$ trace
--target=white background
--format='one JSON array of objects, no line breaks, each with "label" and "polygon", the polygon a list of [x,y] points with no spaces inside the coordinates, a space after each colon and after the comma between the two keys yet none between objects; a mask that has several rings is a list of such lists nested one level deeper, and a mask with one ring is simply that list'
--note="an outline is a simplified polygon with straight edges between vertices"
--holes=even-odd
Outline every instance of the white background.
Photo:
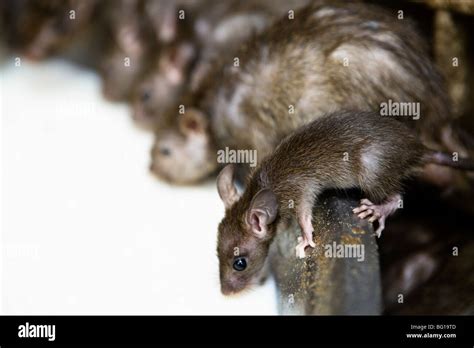
[{"label": "white background", "polygon": [[227,298],[220,295],[216,251],[217,225],[225,212],[212,182],[198,187],[172,187],[157,180],[148,172],[149,152],[152,141],[152,135],[133,127],[127,105],[110,103],[101,98],[99,77],[92,72],[58,61],[35,64],[22,61],[21,67],[15,67],[12,58],[5,60],[0,68],[1,77],[2,165],[2,189],[1,290],[3,314],[276,314],[276,297],[274,284],[270,282],[241,296]]}]

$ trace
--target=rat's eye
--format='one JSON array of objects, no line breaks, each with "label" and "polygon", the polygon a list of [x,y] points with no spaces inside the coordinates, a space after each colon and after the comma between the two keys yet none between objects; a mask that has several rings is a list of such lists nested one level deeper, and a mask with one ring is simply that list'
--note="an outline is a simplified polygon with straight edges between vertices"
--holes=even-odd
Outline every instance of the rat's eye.
[{"label": "rat's eye", "polygon": [[246,269],[247,265],[247,262],[245,258],[244,257],[240,257],[236,259],[235,258],[233,265],[234,270],[238,271],[242,271]]},{"label": "rat's eye", "polygon": [[165,147],[161,147],[163,148],[159,148],[161,149],[159,150],[162,155],[165,156],[169,156],[171,153],[170,149]]},{"label": "rat's eye", "polygon": [[150,91],[146,90],[142,92],[140,97],[142,102],[147,102],[151,97]]}]

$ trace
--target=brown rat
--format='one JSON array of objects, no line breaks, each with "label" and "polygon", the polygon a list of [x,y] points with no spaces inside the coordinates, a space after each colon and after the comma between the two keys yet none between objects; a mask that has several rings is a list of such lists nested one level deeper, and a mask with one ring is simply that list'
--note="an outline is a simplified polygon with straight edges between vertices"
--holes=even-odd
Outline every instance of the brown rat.
[{"label": "brown rat", "polygon": [[102,93],[108,100],[115,101],[128,100],[132,97],[134,92],[141,80],[149,69],[151,69],[150,58],[153,54],[152,51],[144,47],[144,51],[127,52],[122,50],[118,45],[111,45],[102,59],[99,68],[102,81]]},{"label": "brown rat", "polygon": [[71,44],[92,22],[93,17],[99,4],[98,0],[14,0],[5,0],[7,32],[6,36],[9,46],[25,55],[28,58],[37,60],[42,59],[57,53]]},{"label": "brown rat", "polygon": [[195,58],[196,50],[192,43],[186,42],[180,42],[164,48],[157,59],[158,61],[155,67],[151,68],[150,72],[145,79],[140,82],[134,93],[133,100],[133,110],[132,117],[137,124],[146,129],[153,129],[161,115],[175,105],[177,101],[185,89],[185,85],[188,80],[188,74],[189,68]]},{"label": "brown rat", "polygon": [[[173,40],[170,44],[164,47],[156,65],[147,78],[140,85],[134,98],[133,107],[133,117],[137,124],[145,128],[152,129],[157,126],[161,117],[175,105],[184,93],[191,93],[199,89],[203,81],[212,70],[215,64],[224,57],[231,57],[241,44],[254,35],[260,32],[289,10],[304,6],[309,0],[251,0],[243,2],[234,0],[222,2],[207,0],[181,4],[175,2],[174,7],[176,12],[181,8],[185,14],[185,20],[177,20],[177,15],[162,22],[170,24]],[[159,1],[155,6],[160,7]]]},{"label": "brown rat", "polygon": [[226,166],[219,175],[217,181],[218,190],[226,208],[225,216],[219,226],[217,251],[219,257],[222,292],[226,294],[242,290],[258,276],[265,262],[269,247],[279,227],[288,225],[294,217],[302,229],[302,237],[296,249],[297,257],[304,257],[305,246],[313,246],[312,209],[319,195],[326,189],[344,189],[359,188],[367,196],[354,211],[360,218],[378,222],[377,236],[380,236],[385,224],[385,219],[397,209],[400,201],[403,182],[420,171],[425,163],[437,163],[459,167],[463,166],[474,169],[473,163],[467,160],[449,161],[446,156],[428,149],[418,140],[413,131],[402,123],[372,112],[343,111],[324,116],[300,128],[282,141],[271,155],[263,159],[248,179],[244,193],[238,193],[233,181],[233,165]]},{"label": "brown rat", "polygon": [[[419,117],[393,117],[410,124],[430,147],[436,147],[437,130],[449,120],[449,105],[442,79],[428,56],[424,43],[408,20],[401,20],[379,8],[363,4],[319,1],[294,13],[294,20],[287,14],[262,33],[249,41],[231,58],[216,66],[196,92],[183,99],[184,113],[177,106],[168,113],[156,133],[156,140],[152,152],[152,170],[159,176],[175,183],[194,183],[207,177],[221,166],[217,161],[217,152],[228,147],[233,150],[256,149],[259,158],[263,158],[272,151],[281,139],[300,126],[326,113],[343,109],[374,111],[381,109],[381,104],[391,101],[398,103],[414,103],[420,106]],[[183,163],[197,171],[182,172]],[[184,152],[183,148],[194,148]],[[235,57],[239,63],[235,67]]]},{"label": "brown rat", "polygon": [[144,14],[145,8],[145,4],[144,0],[122,0],[109,3],[105,10],[105,16],[106,28],[109,33],[109,47],[101,63],[100,70],[103,82],[102,88],[104,96],[111,100],[126,100],[132,97],[133,92],[147,71],[151,69],[154,60],[159,50],[159,45],[155,38],[155,33],[153,29],[151,20]]}]

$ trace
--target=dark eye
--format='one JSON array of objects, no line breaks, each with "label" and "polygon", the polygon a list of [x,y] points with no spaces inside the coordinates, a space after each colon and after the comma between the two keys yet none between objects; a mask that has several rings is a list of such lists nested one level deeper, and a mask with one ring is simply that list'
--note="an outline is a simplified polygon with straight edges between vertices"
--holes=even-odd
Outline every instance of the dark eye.
[{"label": "dark eye", "polygon": [[149,100],[151,96],[149,92],[150,91],[143,91],[141,95],[141,101],[144,102],[145,102]]},{"label": "dark eye", "polygon": [[169,149],[170,148],[162,147],[164,148],[160,148],[160,150],[159,150],[162,155],[165,156],[169,156],[171,152]]},{"label": "dark eye", "polygon": [[240,258],[235,259],[233,265],[234,270],[238,271],[242,271],[246,269],[247,265],[247,262],[245,258],[242,257],[238,257]]}]

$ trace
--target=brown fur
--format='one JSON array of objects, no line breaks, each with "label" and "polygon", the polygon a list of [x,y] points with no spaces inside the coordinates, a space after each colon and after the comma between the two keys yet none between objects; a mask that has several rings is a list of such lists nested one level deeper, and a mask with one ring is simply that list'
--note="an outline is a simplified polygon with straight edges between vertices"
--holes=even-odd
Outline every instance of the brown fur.
[{"label": "brown fur", "polygon": [[[70,45],[73,39],[77,39],[80,34],[91,24],[99,3],[97,0],[5,0],[5,9],[6,39],[9,46],[14,49],[19,51],[30,59],[43,59],[57,53],[61,50]],[[73,20],[69,19],[69,10],[75,10],[77,17]]]},{"label": "brown fur", "polygon": [[[181,21],[176,29],[175,41],[163,50],[162,56],[169,62],[168,66],[175,70],[182,77],[177,81],[171,81],[168,77],[169,70],[160,62],[164,59],[161,57],[148,78],[142,83],[134,100],[134,118],[138,124],[147,128],[152,128],[159,125],[159,121],[178,101],[182,94],[194,92],[200,89],[203,81],[223,57],[232,57],[240,45],[255,34],[260,32],[289,10],[304,6],[309,0],[248,0],[244,1],[236,0],[218,1],[212,0],[192,2],[185,2],[176,7],[186,11],[186,19]],[[192,55],[183,60],[179,52],[182,45],[192,46],[194,51]]]},{"label": "brown fur", "polygon": [[[100,66],[100,70],[103,81],[103,93],[105,97],[111,100],[126,100],[130,99],[135,89],[147,71],[151,69],[153,61],[159,51],[159,46],[152,25],[152,20],[145,15],[145,0],[120,0],[109,3],[105,10],[105,20],[106,28],[109,33],[109,46]],[[130,58],[130,66],[125,66],[124,62],[125,58]]]},{"label": "brown fur", "polygon": [[[315,200],[323,190],[359,188],[373,200],[380,202],[389,196],[400,192],[404,180],[417,172],[423,164],[423,158],[427,150],[417,139],[411,130],[404,125],[389,118],[369,112],[337,112],[320,118],[307,125],[302,127],[282,141],[271,155],[265,158],[249,178],[246,184],[246,190],[238,201],[226,209],[225,216],[219,226],[217,251],[219,259],[221,282],[224,294],[242,290],[258,275],[264,264],[270,244],[280,223],[289,223],[294,217],[299,205],[304,204],[308,198]],[[262,239],[255,235],[250,228],[247,218],[256,195],[264,189],[269,190],[276,196],[278,204],[278,215],[268,228],[268,232]],[[234,271],[232,267],[235,256],[234,247],[238,247],[242,255],[248,258],[248,270],[241,272]],[[294,201],[294,208],[289,204],[290,200]]]},{"label": "brown fur", "polygon": [[[287,15],[243,46],[235,56],[240,59],[240,67],[234,68],[232,58],[225,61],[223,66],[210,73],[198,91],[186,99],[184,104],[189,110],[192,106],[207,116],[210,159],[215,152],[227,146],[233,149],[257,149],[259,160],[269,154],[284,137],[302,125],[329,112],[345,109],[378,111],[381,103],[391,99],[396,102],[421,102],[421,119],[416,121],[406,117],[400,117],[419,133],[426,144],[435,147],[439,137],[437,130],[448,121],[449,113],[448,101],[441,78],[428,57],[424,43],[408,20],[401,20],[377,7],[356,3],[319,1],[295,13],[295,20],[289,20]],[[168,115],[170,127],[159,129],[156,142],[161,143],[162,134],[175,131],[181,117],[174,112]],[[188,182],[198,181],[219,166],[216,162],[206,166],[213,169],[207,173],[187,173]],[[340,59],[346,55],[349,59],[349,67],[344,67]],[[175,162],[196,160],[192,158],[176,158]],[[159,157],[154,157],[155,167],[160,167]],[[294,114],[289,113],[289,105],[295,106]]]}]

